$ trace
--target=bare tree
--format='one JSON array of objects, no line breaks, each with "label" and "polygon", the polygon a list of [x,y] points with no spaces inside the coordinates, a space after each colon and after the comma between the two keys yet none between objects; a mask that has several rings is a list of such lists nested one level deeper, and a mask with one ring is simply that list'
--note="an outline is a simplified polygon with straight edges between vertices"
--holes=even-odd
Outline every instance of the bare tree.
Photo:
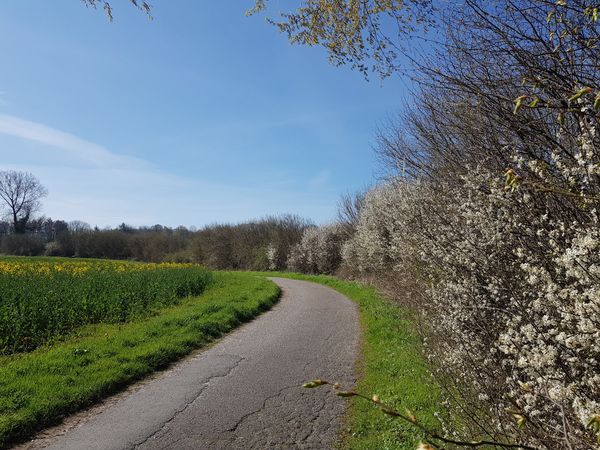
[{"label": "bare tree", "polygon": [[73,221],[68,222],[68,231],[75,233],[87,231],[90,231],[92,227],[86,222],[79,220],[71,220]]},{"label": "bare tree", "polygon": [[360,218],[360,213],[365,201],[365,195],[366,191],[361,191],[353,194],[347,193],[342,195],[338,203],[338,222],[341,224],[345,238],[350,239],[355,232]]},{"label": "bare tree", "polygon": [[21,172],[11,170],[7,171],[0,171],[0,198],[12,219],[15,234],[21,234],[25,233],[29,219],[33,213],[39,209],[40,205],[40,200],[47,195],[47,190],[40,183],[35,176],[28,172]]}]

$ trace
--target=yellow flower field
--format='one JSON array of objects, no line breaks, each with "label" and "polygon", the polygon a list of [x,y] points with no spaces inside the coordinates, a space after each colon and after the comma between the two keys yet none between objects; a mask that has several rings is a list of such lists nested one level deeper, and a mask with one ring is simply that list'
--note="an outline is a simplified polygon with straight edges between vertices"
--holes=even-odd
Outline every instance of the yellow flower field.
[{"label": "yellow flower field", "polygon": [[104,260],[76,260],[41,258],[0,258],[0,355],[31,350],[43,344],[61,337],[86,324],[125,322],[150,315],[156,309],[173,304],[183,297],[200,294],[212,279],[210,273],[199,265],[172,263],[144,263]]}]

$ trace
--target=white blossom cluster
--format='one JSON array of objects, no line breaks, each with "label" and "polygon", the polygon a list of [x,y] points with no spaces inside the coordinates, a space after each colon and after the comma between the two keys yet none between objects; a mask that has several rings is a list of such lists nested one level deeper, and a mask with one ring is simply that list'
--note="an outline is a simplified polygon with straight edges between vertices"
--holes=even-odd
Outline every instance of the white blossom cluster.
[{"label": "white blossom cluster", "polygon": [[306,273],[313,273],[332,274],[339,267],[341,260],[341,245],[343,240],[344,232],[343,228],[338,224],[333,224],[319,227],[310,227],[305,230],[301,240],[296,246],[291,249],[287,262],[288,269],[295,271]]},{"label": "white blossom cluster", "polygon": [[294,270],[312,273],[333,273],[339,264],[360,274],[413,279],[424,293],[418,306],[426,325],[423,329],[427,354],[454,401],[449,403],[477,423],[475,432],[549,449],[562,448],[584,449],[597,448],[597,436],[589,424],[600,417],[600,230],[595,210],[574,205],[571,211],[556,199],[533,189],[507,190],[502,176],[479,167],[470,169],[457,182],[389,181],[367,192],[354,235],[344,242],[338,225],[308,229],[289,257],[288,264]]},{"label": "white blossom cluster", "polygon": [[272,271],[278,269],[278,250],[276,246],[272,243],[269,243],[266,250],[266,256],[268,263],[268,270]]},{"label": "white blossom cluster", "polygon": [[420,90],[413,105],[377,137],[378,154],[396,177],[368,191],[345,240],[325,239],[326,229],[311,229],[290,259],[297,271],[331,272],[335,265],[316,262],[340,259],[344,273],[360,276],[395,294],[398,299],[417,309],[428,358],[447,395],[448,408],[462,417],[462,428],[453,430],[466,441],[483,437],[499,442],[527,445],[531,449],[600,450],[600,222],[596,208],[600,205],[600,83],[598,76],[600,32],[597,3],[579,0],[549,2],[530,0],[515,2],[466,2],[453,11],[457,19],[448,18],[447,41],[432,66],[425,62]]},{"label": "white blossom cluster", "polygon": [[553,214],[548,205],[539,207],[548,198],[534,191],[505,189],[503,178],[476,167],[457,183],[432,185],[416,182],[389,182],[368,192],[355,236],[343,245],[344,263],[365,272],[394,271],[399,277],[417,273],[427,294],[421,309],[428,326],[426,344],[428,355],[451,392],[468,392],[477,401],[468,406],[457,404],[480,421],[478,431],[504,440],[508,436],[544,448],[593,448],[594,434],[587,426],[600,412],[600,231],[593,212],[585,213],[586,223],[575,216]]}]

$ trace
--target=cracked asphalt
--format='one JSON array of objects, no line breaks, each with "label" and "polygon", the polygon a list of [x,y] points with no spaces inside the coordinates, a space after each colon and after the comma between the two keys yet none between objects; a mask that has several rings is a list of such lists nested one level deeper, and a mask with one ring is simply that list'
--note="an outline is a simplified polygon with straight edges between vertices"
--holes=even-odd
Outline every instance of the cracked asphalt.
[{"label": "cracked asphalt", "polygon": [[355,368],[359,339],[358,313],[355,304],[332,289],[309,282],[278,278],[272,278],[283,290],[282,299],[275,307],[227,336],[209,349],[183,361],[148,382],[86,415],[70,427],[65,425],[27,444],[26,448],[106,450],[117,449],[327,449],[333,446],[340,434],[346,402],[332,393],[329,388],[303,389],[300,384],[312,379],[321,378],[352,386],[355,381]]}]

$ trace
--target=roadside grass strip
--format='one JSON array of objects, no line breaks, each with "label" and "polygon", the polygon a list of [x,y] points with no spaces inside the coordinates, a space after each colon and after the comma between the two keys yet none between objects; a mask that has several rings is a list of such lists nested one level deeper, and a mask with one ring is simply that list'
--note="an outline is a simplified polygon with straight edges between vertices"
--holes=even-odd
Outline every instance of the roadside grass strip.
[{"label": "roadside grass strip", "polygon": [[[430,375],[421,348],[421,343],[407,310],[383,298],[372,288],[356,282],[343,281],[331,276],[316,276],[286,273],[269,273],[265,275],[310,281],[331,287],[356,302],[359,307],[362,333],[361,348],[358,370],[359,379],[356,386],[356,391],[369,396],[377,394],[384,403],[401,412],[408,410],[427,428],[439,428],[439,423],[433,414],[440,409],[441,391]],[[423,439],[423,434],[412,424],[387,416],[372,404],[355,398],[347,399],[340,398],[340,401],[349,401],[349,412],[346,424],[347,429],[340,447],[355,450],[389,449],[398,450],[414,450]],[[327,380],[332,383],[338,380]]]},{"label": "roadside grass strip", "polygon": [[152,317],[138,319],[128,323],[87,325],[77,330],[76,334],[52,346],[46,345],[28,353],[0,356],[0,448],[28,437],[41,428],[56,423],[62,417],[88,406],[113,393],[201,347],[271,307],[279,298],[280,290],[274,283],[249,273],[214,272],[212,282],[200,296],[183,298],[177,305],[162,308]]}]

